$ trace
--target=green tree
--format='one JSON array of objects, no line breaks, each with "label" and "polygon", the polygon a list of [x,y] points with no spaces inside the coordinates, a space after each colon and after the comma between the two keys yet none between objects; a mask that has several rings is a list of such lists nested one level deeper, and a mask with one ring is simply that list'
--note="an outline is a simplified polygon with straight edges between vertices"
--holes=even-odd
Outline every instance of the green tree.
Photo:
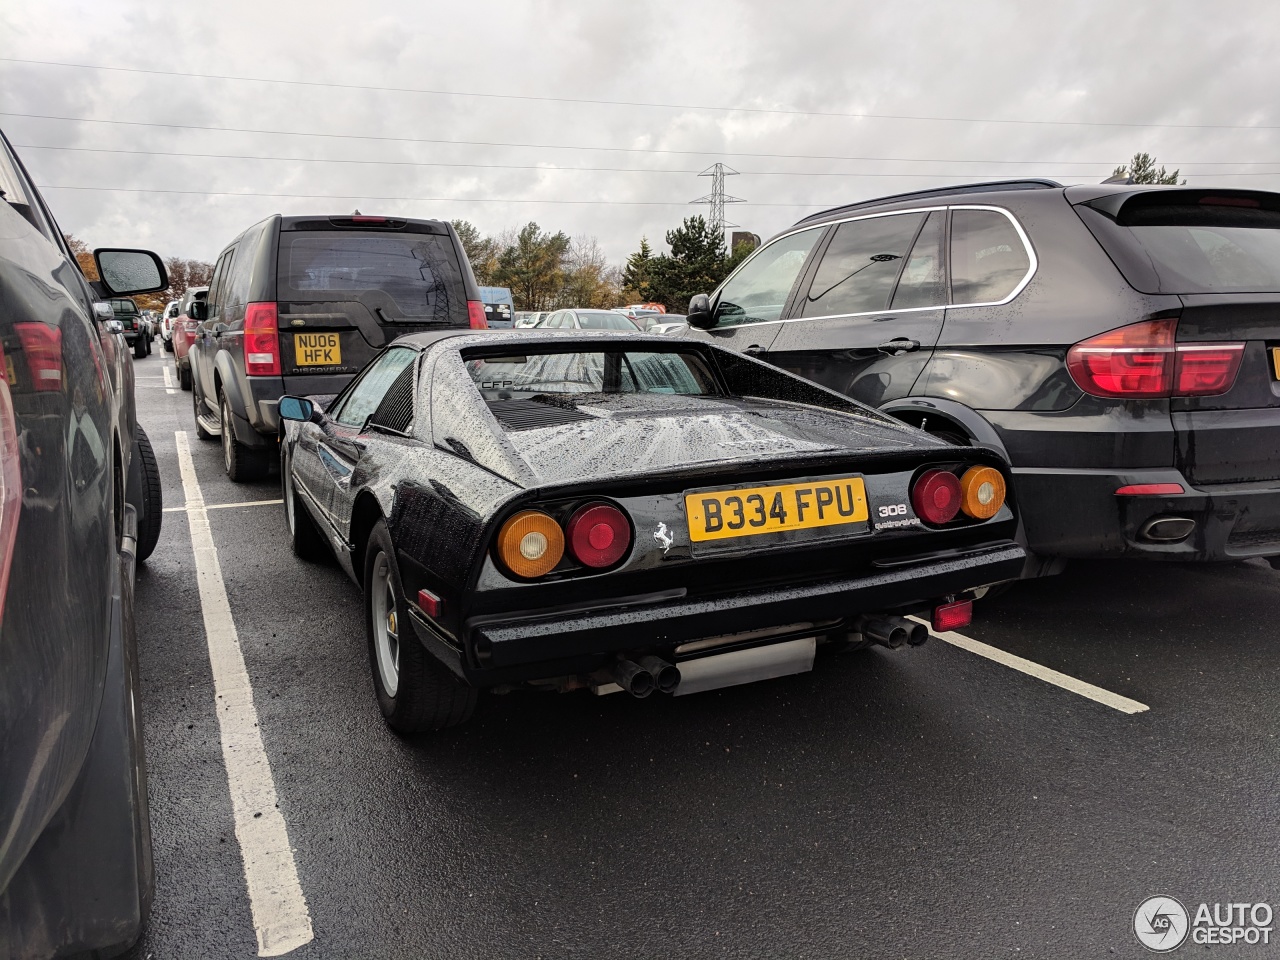
[{"label": "green tree", "polygon": [[1175,170],[1170,174],[1162,165],[1157,171],[1155,159],[1149,154],[1141,152],[1135,154],[1128,165],[1119,165],[1113,172],[1112,177],[1128,177],[1135,183],[1144,184],[1185,185],[1186,179],[1179,180],[1180,170]]},{"label": "green tree", "polygon": [[670,310],[679,312],[684,310],[693,294],[710,292],[727,274],[732,260],[727,254],[723,233],[712,229],[702,215],[685,218],[680,227],[667,232],[666,240],[670,248],[670,255],[663,255],[653,258],[651,266],[651,298],[662,303]]},{"label": "green tree", "polygon": [[650,302],[653,296],[652,283],[652,274],[654,258],[646,237],[642,237],[639,250],[628,257],[621,279],[622,295],[629,302]]},{"label": "green tree", "polygon": [[465,220],[458,219],[451,222],[458,235],[478,283],[482,285],[489,285],[497,266],[498,244],[493,238],[484,237],[476,226]]},{"label": "green tree", "polygon": [[565,260],[571,246],[570,238],[560,230],[553,234],[542,231],[535,222],[530,222],[518,232],[514,242],[506,246],[498,256],[492,279],[496,285],[508,287],[512,290],[515,308],[519,310],[544,310],[553,307],[565,283]]},{"label": "green tree", "polygon": [[562,263],[564,280],[555,302],[557,307],[575,307],[593,309],[605,309],[617,305],[621,297],[619,286],[617,268],[610,266],[595,237],[589,236],[575,237]]}]

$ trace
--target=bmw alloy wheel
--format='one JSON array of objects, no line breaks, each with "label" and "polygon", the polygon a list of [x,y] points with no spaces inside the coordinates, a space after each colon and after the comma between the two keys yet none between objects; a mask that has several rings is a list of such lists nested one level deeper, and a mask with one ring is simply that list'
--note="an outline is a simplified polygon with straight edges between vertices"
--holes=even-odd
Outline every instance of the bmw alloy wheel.
[{"label": "bmw alloy wheel", "polygon": [[381,552],[375,561],[370,587],[372,626],[380,681],[387,696],[394,698],[398,690],[400,643],[398,637],[398,620],[388,558]]}]

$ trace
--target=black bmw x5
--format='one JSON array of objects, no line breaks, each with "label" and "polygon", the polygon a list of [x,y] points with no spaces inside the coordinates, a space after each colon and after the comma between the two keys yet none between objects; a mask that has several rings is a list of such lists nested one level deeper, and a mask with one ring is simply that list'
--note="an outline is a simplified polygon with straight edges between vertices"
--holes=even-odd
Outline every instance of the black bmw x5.
[{"label": "black bmw x5", "polygon": [[690,333],[779,365],[954,442],[995,448],[1011,460],[1031,559],[1025,575],[1055,572],[1066,558],[1133,556],[1177,560],[1223,560],[1262,556],[1280,566],[1280,193],[1107,184],[1066,187],[1033,179],[925,191],[841,207],[804,219],[763,246],[709,297],[695,297],[689,311]]}]

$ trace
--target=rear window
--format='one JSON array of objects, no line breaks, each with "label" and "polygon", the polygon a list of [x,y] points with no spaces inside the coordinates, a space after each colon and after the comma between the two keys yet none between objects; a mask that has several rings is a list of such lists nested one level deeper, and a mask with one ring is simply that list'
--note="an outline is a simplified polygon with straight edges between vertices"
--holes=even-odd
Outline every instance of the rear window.
[{"label": "rear window", "polygon": [[466,369],[484,398],[489,401],[528,398],[543,394],[634,394],[638,393],[698,396],[719,394],[715,380],[701,358],[695,353],[618,350],[532,353],[515,356],[465,359]]},{"label": "rear window", "polygon": [[577,315],[582,329],[618,330],[635,332],[640,328],[625,315],[604,312],[598,313],[579,312]]},{"label": "rear window", "polygon": [[329,302],[357,300],[382,313],[383,320],[467,323],[466,293],[451,237],[421,234],[283,233],[281,237],[280,264],[280,299]]},{"label": "rear window", "polygon": [[1137,210],[1128,220],[1129,231],[1150,258],[1158,276],[1162,292],[1196,293],[1280,291],[1280,211],[1210,203],[1205,204],[1149,207]]}]

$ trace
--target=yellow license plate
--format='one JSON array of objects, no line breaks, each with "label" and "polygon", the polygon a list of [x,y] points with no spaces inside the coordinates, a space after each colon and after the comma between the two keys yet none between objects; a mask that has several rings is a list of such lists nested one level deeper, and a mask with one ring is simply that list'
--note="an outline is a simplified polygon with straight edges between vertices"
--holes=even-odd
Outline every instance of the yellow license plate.
[{"label": "yellow license plate", "polygon": [[691,542],[698,542],[866,522],[869,515],[864,482],[859,476],[829,479],[811,480],[792,484],[689,493],[685,495],[685,506]]},{"label": "yellow license plate", "polygon": [[297,366],[336,366],[342,364],[339,334],[298,333],[294,335],[295,345],[295,362]]}]

